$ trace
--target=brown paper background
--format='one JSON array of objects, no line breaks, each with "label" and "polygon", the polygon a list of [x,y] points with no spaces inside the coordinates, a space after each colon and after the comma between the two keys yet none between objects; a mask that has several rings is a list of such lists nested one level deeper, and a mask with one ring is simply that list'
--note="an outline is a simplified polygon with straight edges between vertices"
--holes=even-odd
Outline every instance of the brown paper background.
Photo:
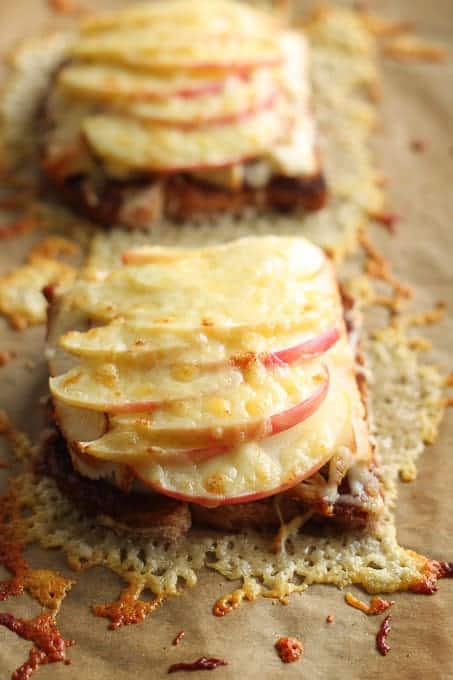
[{"label": "brown paper background", "polygon": [[[37,680],[122,680],[163,678],[170,663],[193,660],[203,654],[227,658],[229,666],[215,670],[215,680],[294,678],[317,680],[367,679],[430,680],[453,678],[453,581],[442,582],[439,593],[432,597],[398,593],[395,597],[390,655],[384,659],[375,650],[375,634],[382,618],[367,617],[345,605],[342,592],[335,588],[314,586],[301,596],[293,596],[288,607],[264,599],[247,605],[221,620],[211,616],[212,602],[234,585],[212,574],[201,576],[199,586],[167,602],[141,625],[126,627],[114,633],[107,631],[107,620],[91,617],[89,603],[107,601],[118,594],[118,579],[101,568],[82,575],[63,604],[59,620],[63,634],[78,641],[69,653],[73,666],[53,665],[39,670]],[[375,135],[379,162],[389,179],[389,206],[404,217],[394,238],[377,229],[374,237],[394,264],[398,274],[416,288],[418,306],[428,306],[438,298],[453,300],[453,60],[437,65],[383,61],[382,129]],[[413,484],[401,485],[397,517],[400,543],[435,558],[453,560],[453,410],[448,411],[437,444],[426,452],[419,465],[419,478]],[[45,369],[42,357],[43,328],[36,328],[20,334],[0,325],[0,350],[15,347],[20,357],[0,370],[0,407],[6,408],[15,422],[30,429],[41,411],[37,401],[45,386]],[[419,32],[453,46],[453,3],[449,0],[373,0],[368,6],[388,17],[415,19]],[[0,43],[2,50],[19,38],[65,22],[48,12],[44,0],[0,0]],[[6,680],[27,655],[29,645],[1,627],[0,632],[0,678]],[[451,314],[443,324],[428,331],[435,341],[434,360],[447,370],[453,370],[453,318]],[[301,662],[283,667],[272,646],[280,635],[295,635],[302,639],[306,650]],[[4,271],[26,251],[29,238],[0,243],[0,269]],[[34,551],[42,565],[70,574],[60,554]],[[25,596],[18,601],[3,603],[2,610],[28,615],[37,609]],[[427,143],[426,152],[417,155],[408,147],[414,137]],[[171,640],[181,628],[187,633],[179,647],[171,647]],[[122,3],[85,1],[93,9]],[[336,615],[334,625],[325,624],[329,613]],[[200,672],[189,675],[194,680],[206,677]],[[27,367],[27,358],[36,362],[34,368]]]}]

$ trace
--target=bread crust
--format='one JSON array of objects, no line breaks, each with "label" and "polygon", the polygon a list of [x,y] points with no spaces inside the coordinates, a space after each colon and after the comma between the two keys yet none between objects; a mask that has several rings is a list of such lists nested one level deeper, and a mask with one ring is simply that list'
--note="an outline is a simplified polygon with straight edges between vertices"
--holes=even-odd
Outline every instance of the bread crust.
[{"label": "bread crust", "polygon": [[135,535],[162,542],[175,542],[185,536],[191,525],[191,514],[188,505],[160,495],[128,494],[102,480],[91,480],[82,476],[73,469],[63,436],[56,432],[44,444],[44,456],[39,464],[39,471],[54,478],[61,492],[86,514],[95,518],[98,523],[111,529],[117,533]]},{"label": "bread crust", "polygon": [[289,177],[276,174],[265,187],[257,189],[246,187],[235,190],[215,186],[183,173],[167,177],[147,176],[126,180],[115,180],[104,176],[102,183],[85,174],[62,175],[57,167],[46,163],[41,155],[41,170],[48,189],[56,193],[78,213],[106,227],[116,224],[131,229],[142,229],[165,216],[180,222],[198,217],[209,217],[224,213],[236,215],[248,207],[271,211],[288,212],[299,210],[316,211],[324,207],[327,201],[327,187],[322,173],[309,177]]},{"label": "bread crust", "polygon": [[60,490],[69,500],[102,525],[120,534],[137,535],[161,542],[175,542],[183,538],[193,524],[221,531],[234,532],[250,529],[260,531],[276,530],[283,523],[312,509],[314,525],[326,522],[331,526],[343,530],[355,530],[364,528],[370,517],[370,511],[357,505],[342,502],[341,495],[349,492],[344,482],[340,491],[340,499],[331,506],[321,500],[309,503],[287,493],[254,502],[209,508],[172,499],[160,494],[146,494],[133,491],[128,493],[103,480],[92,480],[81,475],[73,468],[65,439],[56,431],[44,444],[42,458],[39,463],[38,471],[55,479]]}]

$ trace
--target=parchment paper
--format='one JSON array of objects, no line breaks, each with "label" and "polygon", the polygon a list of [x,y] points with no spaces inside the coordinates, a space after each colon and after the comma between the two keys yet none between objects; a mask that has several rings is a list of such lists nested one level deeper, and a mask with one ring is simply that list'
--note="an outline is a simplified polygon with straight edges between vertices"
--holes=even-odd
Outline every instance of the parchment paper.
[{"label": "parchment paper", "polygon": [[[405,680],[453,678],[453,581],[440,583],[440,592],[432,597],[403,594],[394,595],[391,653],[384,659],[375,651],[375,635],[381,619],[368,617],[344,604],[342,591],[326,587],[310,587],[304,595],[292,597],[288,606],[263,600],[248,604],[221,620],[211,614],[212,602],[235,585],[211,574],[201,577],[198,587],[170,600],[141,625],[125,627],[114,633],[107,631],[107,621],[90,615],[89,604],[115,599],[119,585],[116,577],[99,568],[81,576],[64,603],[58,622],[64,635],[78,642],[69,652],[73,666],[53,665],[39,670],[37,679],[119,680],[163,678],[171,662],[190,661],[201,655],[225,657],[229,665],[214,671],[216,679],[245,678],[304,678],[312,680],[373,679],[381,678]],[[453,300],[453,142],[451,122],[453,115],[453,64],[403,64],[383,61],[383,127],[376,136],[379,161],[389,180],[389,206],[403,217],[395,237],[378,230],[373,236],[394,264],[400,277],[415,287],[419,307],[428,307],[439,298]],[[435,558],[453,560],[453,516],[451,499],[453,486],[453,410],[448,411],[438,441],[420,460],[418,481],[401,486],[397,516],[400,543]],[[42,356],[43,328],[36,328],[21,334],[1,325],[0,350],[15,348],[20,356],[0,371],[0,404],[19,425],[32,430],[40,411],[38,400],[45,383],[45,368]],[[391,18],[415,19],[420,33],[453,45],[453,6],[450,0],[376,0],[368,6]],[[0,0],[0,39],[2,50],[21,37],[64,22],[48,12],[44,0]],[[0,627],[0,677],[6,680],[26,656],[29,644]],[[453,315],[448,320],[428,333],[434,339],[434,360],[450,371],[453,367]],[[280,635],[295,635],[302,640],[306,651],[300,663],[283,666],[272,645]],[[0,254],[2,272],[25,253],[32,237],[2,243]],[[2,605],[2,610],[29,615],[38,608],[25,597]],[[71,574],[59,554],[39,552],[39,564]],[[426,142],[426,151],[416,154],[409,147],[413,138]],[[186,635],[179,647],[172,647],[171,640],[182,629]],[[91,2],[92,10],[121,3]],[[326,615],[333,614],[336,622],[328,626]],[[191,673],[190,678],[205,678],[205,673]],[[30,358],[36,363],[33,369],[26,363]]]}]

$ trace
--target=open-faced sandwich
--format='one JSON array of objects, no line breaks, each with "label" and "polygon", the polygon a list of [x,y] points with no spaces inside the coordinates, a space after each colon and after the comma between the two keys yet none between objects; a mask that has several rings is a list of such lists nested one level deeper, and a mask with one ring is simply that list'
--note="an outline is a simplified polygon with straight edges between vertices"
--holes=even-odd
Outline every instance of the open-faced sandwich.
[{"label": "open-faced sandwich", "polygon": [[38,114],[41,140],[40,165],[47,182],[78,211],[103,224],[115,223],[133,228],[146,226],[163,215],[178,219],[223,212],[236,213],[247,206],[277,210],[318,209],[325,204],[326,190],[320,164],[315,123],[310,98],[307,44],[301,32],[287,29],[276,15],[237,2],[222,0],[166,0],[84,20],[70,39],[45,95]]},{"label": "open-faced sandwich", "polygon": [[300,238],[269,237],[244,239],[198,250],[146,246],[123,252],[123,265],[109,271],[88,267],[67,295],[52,301],[49,318],[48,353],[55,418],[60,434],[47,451],[46,472],[56,478],[61,489],[90,514],[117,530],[137,531],[167,540],[186,534],[192,522],[222,529],[274,527],[304,512],[306,519],[324,519],[346,528],[358,528],[378,512],[382,503],[366,421],[365,395],[356,325],[342,301],[332,265],[321,250]]}]

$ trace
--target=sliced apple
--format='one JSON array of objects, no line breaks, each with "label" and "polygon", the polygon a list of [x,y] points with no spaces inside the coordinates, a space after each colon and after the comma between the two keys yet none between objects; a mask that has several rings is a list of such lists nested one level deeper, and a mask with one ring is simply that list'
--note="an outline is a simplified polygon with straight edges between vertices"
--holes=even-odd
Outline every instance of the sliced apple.
[{"label": "sliced apple", "polygon": [[349,447],[353,456],[354,437],[351,430],[350,403],[348,395],[340,387],[331,392],[316,413],[302,423],[282,433],[257,442],[248,442],[237,446],[229,452],[220,454],[205,461],[195,461],[166,465],[160,460],[149,460],[132,466],[138,479],[155,491],[182,500],[208,506],[248,502],[282,492],[314,474],[319,469],[343,447]]},{"label": "sliced apple", "polygon": [[153,27],[137,27],[123,28],[92,36],[83,36],[73,44],[70,50],[70,58],[103,62],[114,62],[157,72],[161,71],[226,70],[231,73],[248,71],[264,65],[269,66],[280,64],[283,58],[282,50],[277,37],[271,33],[259,33],[258,31],[247,39],[241,38],[240,30],[214,35],[202,25],[199,31],[188,32],[185,28],[181,30],[160,30]]},{"label": "sliced apple", "polygon": [[274,278],[284,272],[289,276],[294,276],[300,281],[309,279],[319,273],[327,258],[320,248],[305,239],[298,237],[268,235],[243,237],[236,240],[201,248],[188,248],[166,247],[155,245],[147,245],[131,248],[122,253],[122,262],[127,265],[167,265],[167,270],[177,265],[178,269],[188,260],[193,262],[192,266],[198,268],[203,267],[211,270],[225,268],[227,273],[233,265],[236,274],[239,270],[248,276],[262,277],[267,273]]},{"label": "sliced apple", "polygon": [[175,25],[183,27],[188,31],[192,28],[202,25],[212,32],[238,31],[251,33],[256,32],[257,28],[272,30],[278,25],[277,18],[271,14],[232,0],[197,0],[196,4],[189,0],[165,0],[105,14],[97,14],[82,21],[81,26],[82,33],[91,34],[116,29],[120,27],[141,26],[158,26],[165,25],[172,26],[175,30]]},{"label": "sliced apple", "polygon": [[90,442],[88,446],[113,448],[124,445],[125,437],[130,437],[131,445],[143,448],[152,447],[186,447],[231,446],[237,442],[263,438],[292,427],[311,415],[323,401],[329,389],[328,373],[326,367],[279,367],[272,372],[259,365],[255,364],[248,370],[244,381],[236,388],[217,395],[204,396],[174,403],[140,415],[110,415],[109,420],[110,431],[98,442]]},{"label": "sliced apple", "polygon": [[62,88],[81,97],[111,102],[119,101],[132,102],[153,100],[165,100],[172,97],[185,98],[189,99],[210,94],[220,93],[224,89],[225,83],[224,79],[218,75],[191,75],[177,72],[163,76],[153,73],[136,72],[118,65],[87,63],[75,64],[71,63],[62,69],[58,77],[58,81]]},{"label": "sliced apple", "polygon": [[[283,333],[307,327],[307,319],[325,319],[338,311],[338,298],[328,294],[332,289],[332,270],[318,248],[305,247],[306,243],[288,240],[287,245],[294,246],[289,256],[269,250],[272,240],[267,240],[268,254],[258,248],[256,255],[252,249],[247,257],[228,257],[228,250],[223,251],[226,257],[218,257],[209,259],[205,262],[189,261],[180,264],[178,268],[128,267],[116,271],[99,281],[78,280],[71,292],[72,303],[75,308],[84,310],[90,318],[106,323],[123,316],[133,327],[151,327],[171,332],[176,329],[210,329],[210,335],[219,338],[233,337],[235,332],[259,332],[266,328],[269,333]],[[242,247],[253,246],[253,240],[247,240]],[[313,262],[308,259],[309,253],[313,253]],[[298,252],[302,261],[297,262]]]},{"label": "sliced apple", "polygon": [[[342,332],[336,327],[330,327],[316,335],[311,330],[305,329],[281,335],[264,336],[258,333],[246,333],[230,339],[223,339],[209,336],[209,332],[191,332],[179,334],[166,333],[160,334],[148,329],[133,328],[122,322],[113,322],[109,325],[90,329],[86,332],[72,331],[64,334],[59,341],[59,347],[74,356],[99,361],[123,361],[140,364],[143,360],[158,362],[162,365],[175,364],[201,365],[205,367],[222,365],[228,362],[240,364],[257,354],[264,363],[285,363],[289,364],[319,356],[335,344]],[[325,323],[317,324],[322,327]]]},{"label": "sliced apple", "polygon": [[275,86],[271,81],[259,92],[250,84],[235,78],[240,85],[231,87],[227,84],[224,90],[219,94],[188,99],[184,98],[173,98],[161,103],[141,103],[132,105],[126,104],[126,112],[138,119],[148,122],[190,130],[195,128],[214,125],[219,126],[232,124],[252,117],[263,111],[272,109],[277,101],[279,94]]},{"label": "sliced apple", "polygon": [[274,108],[260,112],[251,118],[228,125],[213,126],[186,131],[168,127],[147,125],[126,116],[102,114],[85,117],[82,126],[82,131],[89,145],[96,155],[109,164],[121,168],[127,169],[173,173],[211,167],[223,167],[257,156],[269,149],[283,133],[287,124],[285,119]]},{"label": "sliced apple", "polygon": [[190,331],[196,333],[210,328],[211,335],[226,340],[233,340],[238,335],[251,332],[275,335],[312,327],[322,319],[333,315],[333,302],[322,298],[314,286],[302,288],[285,282],[276,282],[272,289],[252,286],[244,290],[239,282],[229,290],[218,291],[212,290],[203,298],[196,298],[196,288],[169,291],[163,290],[135,292],[130,291],[128,300],[127,289],[111,287],[112,301],[97,297],[95,287],[90,291],[91,299],[77,299],[77,303],[93,319],[104,323],[121,317],[126,319],[129,325],[141,331],[145,328],[177,333]]},{"label": "sliced apple", "polygon": [[147,365],[143,361],[136,365],[100,362],[96,361],[78,365],[67,372],[51,379],[49,385],[52,396],[65,404],[110,413],[140,413],[147,412],[171,402],[191,399],[200,395],[217,394],[236,390],[243,381],[243,375],[239,366],[227,365],[205,369],[193,364],[166,365],[156,364]]},{"label": "sliced apple", "polygon": [[[61,335],[58,343],[60,348],[71,354],[79,357],[113,361],[117,359],[130,358],[141,355],[152,357],[157,361],[162,359],[170,353],[183,353],[190,352],[194,347],[198,349],[206,348],[207,354],[211,356],[212,345],[208,343],[208,339],[205,333],[198,333],[184,332],[178,335],[166,329],[159,333],[146,328],[140,329],[121,320],[113,322],[106,326],[95,327],[86,331],[70,330]],[[220,356],[224,345],[220,342],[220,347],[215,349],[212,353],[214,357]]]},{"label": "sliced apple", "polygon": [[[194,286],[201,288],[222,283],[226,288],[239,279],[250,285],[270,283],[286,278],[300,285],[313,279],[320,273],[326,261],[326,257],[319,248],[301,239],[268,236],[259,238],[251,237],[205,249],[187,249],[183,255],[177,248],[173,259],[158,262],[154,260],[155,255],[152,247],[127,251],[123,255],[124,268],[113,272],[100,283],[109,287],[120,281],[129,288],[142,290],[172,288],[182,288]],[[158,257],[163,257],[163,249],[160,247]]]},{"label": "sliced apple", "polygon": [[139,413],[151,411],[170,402],[191,399],[200,395],[231,393],[244,381],[244,372],[249,374],[252,365],[261,365],[272,375],[282,368],[305,359],[313,359],[328,350],[340,337],[340,329],[330,329],[325,334],[279,352],[255,354],[250,352],[237,355],[222,363],[204,365],[187,361],[184,352],[177,363],[156,362],[143,355],[140,361],[112,362],[86,361],[50,379],[49,385],[52,396],[67,405],[112,413]]},{"label": "sliced apple", "polygon": [[107,465],[122,466],[140,465],[145,461],[152,461],[164,465],[195,463],[200,463],[222,455],[227,454],[231,451],[230,447],[219,445],[189,449],[183,447],[177,448],[153,446],[148,446],[145,453],[141,448],[131,447],[131,441],[130,436],[124,435],[124,448],[114,452],[109,449],[78,441],[72,443],[71,450],[73,454],[82,458],[86,465],[91,464],[95,467],[101,464]]}]

